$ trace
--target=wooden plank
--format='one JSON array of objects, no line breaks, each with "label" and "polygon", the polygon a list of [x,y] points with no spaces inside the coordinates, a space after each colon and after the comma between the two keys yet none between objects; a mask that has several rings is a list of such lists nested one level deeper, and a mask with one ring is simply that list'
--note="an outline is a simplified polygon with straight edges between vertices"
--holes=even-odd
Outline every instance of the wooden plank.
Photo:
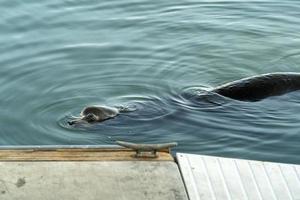
[{"label": "wooden plank", "polygon": [[108,160],[117,161],[138,160],[161,161],[173,161],[173,157],[165,150],[157,153],[158,157],[154,158],[148,158],[144,157],[138,158],[135,157],[136,152],[132,150],[121,148],[123,149],[110,149],[112,148],[106,149],[99,148],[91,149],[83,149],[77,148],[79,149],[48,149],[42,150],[44,149],[26,150],[0,150],[0,161],[110,161]]},{"label": "wooden plank", "polygon": [[177,157],[190,200],[201,199],[232,199],[241,200],[245,199],[250,200],[263,200],[282,199],[286,200],[293,199],[300,199],[300,166],[277,163],[266,162],[245,160],[198,155],[186,154],[177,154]]}]

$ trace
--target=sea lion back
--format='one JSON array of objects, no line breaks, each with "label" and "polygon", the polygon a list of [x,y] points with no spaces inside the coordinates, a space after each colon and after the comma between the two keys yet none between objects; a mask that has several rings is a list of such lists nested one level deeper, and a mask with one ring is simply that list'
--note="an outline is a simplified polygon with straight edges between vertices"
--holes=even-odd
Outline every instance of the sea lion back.
[{"label": "sea lion back", "polygon": [[257,76],[250,77],[228,83],[220,86],[212,90],[212,91],[224,96],[234,99],[238,100],[247,101],[258,101],[267,97],[272,96],[280,95],[282,94],[300,89],[300,73],[271,73],[269,74],[265,74]]}]

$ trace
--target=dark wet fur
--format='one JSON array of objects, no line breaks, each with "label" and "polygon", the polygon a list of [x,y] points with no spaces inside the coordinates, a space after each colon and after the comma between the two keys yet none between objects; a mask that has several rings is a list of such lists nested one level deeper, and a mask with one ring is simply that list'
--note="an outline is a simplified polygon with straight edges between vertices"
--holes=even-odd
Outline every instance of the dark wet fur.
[{"label": "dark wet fur", "polygon": [[220,86],[211,91],[223,96],[242,101],[258,101],[271,96],[275,96],[298,90],[300,89],[300,73],[272,73],[268,74],[265,74],[247,78],[228,83]]},{"label": "dark wet fur", "polygon": [[[83,110],[81,113],[81,118],[66,122],[70,125],[73,125],[79,123],[89,123],[102,122],[109,119],[113,118],[119,114],[118,110],[114,108],[104,107],[91,106],[83,109]],[[92,117],[92,121],[90,118],[88,117]],[[93,116],[88,116],[91,115]]]},{"label": "dark wet fur", "polygon": [[[204,102],[206,106],[211,105],[218,106],[224,103],[215,100],[219,99],[219,95],[233,99],[243,101],[249,101],[251,102],[258,101],[271,96],[275,96],[298,90],[300,90],[300,73],[270,73],[251,77],[242,79],[224,84],[209,91],[206,91],[199,94],[188,93],[184,93],[182,96],[187,99],[198,102]],[[101,122],[106,120],[111,119],[118,115],[118,113],[115,113],[108,108],[100,108],[92,106],[84,109],[81,114],[82,118],[78,120],[68,121],[68,125],[73,125],[79,122],[93,123],[97,122]],[[83,120],[88,114],[92,114],[98,116],[98,120],[90,122]],[[130,112],[135,110],[126,109],[121,107],[117,110],[125,112]]]}]

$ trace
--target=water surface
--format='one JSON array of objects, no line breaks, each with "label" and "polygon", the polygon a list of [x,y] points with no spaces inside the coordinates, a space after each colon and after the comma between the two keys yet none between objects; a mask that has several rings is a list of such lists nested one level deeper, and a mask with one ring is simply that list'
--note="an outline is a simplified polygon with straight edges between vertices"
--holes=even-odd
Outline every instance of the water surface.
[{"label": "water surface", "polygon": [[[64,1],[54,0],[46,2],[34,0],[22,1],[12,0],[1,3],[0,12],[0,96],[0,145],[106,144],[113,144],[113,139],[150,143],[176,141],[180,143],[175,151],[252,159],[299,163],[300,141],[300,92],[295,92],[253,103],[234,101],[220,97],[214,98],[215,104],[194,101],[198,90],[214,87],[225,82],[263,73],[283,71],[300,72],[300,20],[300,2],[292,0],[250,0],[156,1],[131,0],[125,1]],[[96,104],[111,106],[122,105],[138,108],[135,112],[127,113],[98,125],[86,128],[73,128],[66,125],[66,119],[73,115],[78,115],[83,107]]]}]

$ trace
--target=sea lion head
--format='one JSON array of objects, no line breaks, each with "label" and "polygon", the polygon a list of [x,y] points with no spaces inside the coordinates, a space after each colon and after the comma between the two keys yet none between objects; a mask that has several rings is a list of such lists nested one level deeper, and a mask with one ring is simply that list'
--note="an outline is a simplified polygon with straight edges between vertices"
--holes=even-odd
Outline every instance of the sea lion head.
[{"label": "sea lion head", "polygon": [[81,117],[79,117],[73,120],[69,121],[68,122],[69,125],[72,125],[84,123],[88,123],[101,122],[114,117],[118,115],[119,111],[117,108],[102,106],[90,106],[85,108],[81,111],[80,116]]},{"label": "sea lion head", "polygon": [[83,123],[91,123],[99,121],[98,117],[94,114],[92,113],[88,113],[88,114],[78,119],[73,120],[69,121],[68,122],[69,125],[73,125]]},{"label": "sea lion head", "polygon": [[99,121],[99,117],[92,113],[88,113],[87,115],[83,116],[81,120],[85,121],[89,123],[93,123],[94,122]]}]

